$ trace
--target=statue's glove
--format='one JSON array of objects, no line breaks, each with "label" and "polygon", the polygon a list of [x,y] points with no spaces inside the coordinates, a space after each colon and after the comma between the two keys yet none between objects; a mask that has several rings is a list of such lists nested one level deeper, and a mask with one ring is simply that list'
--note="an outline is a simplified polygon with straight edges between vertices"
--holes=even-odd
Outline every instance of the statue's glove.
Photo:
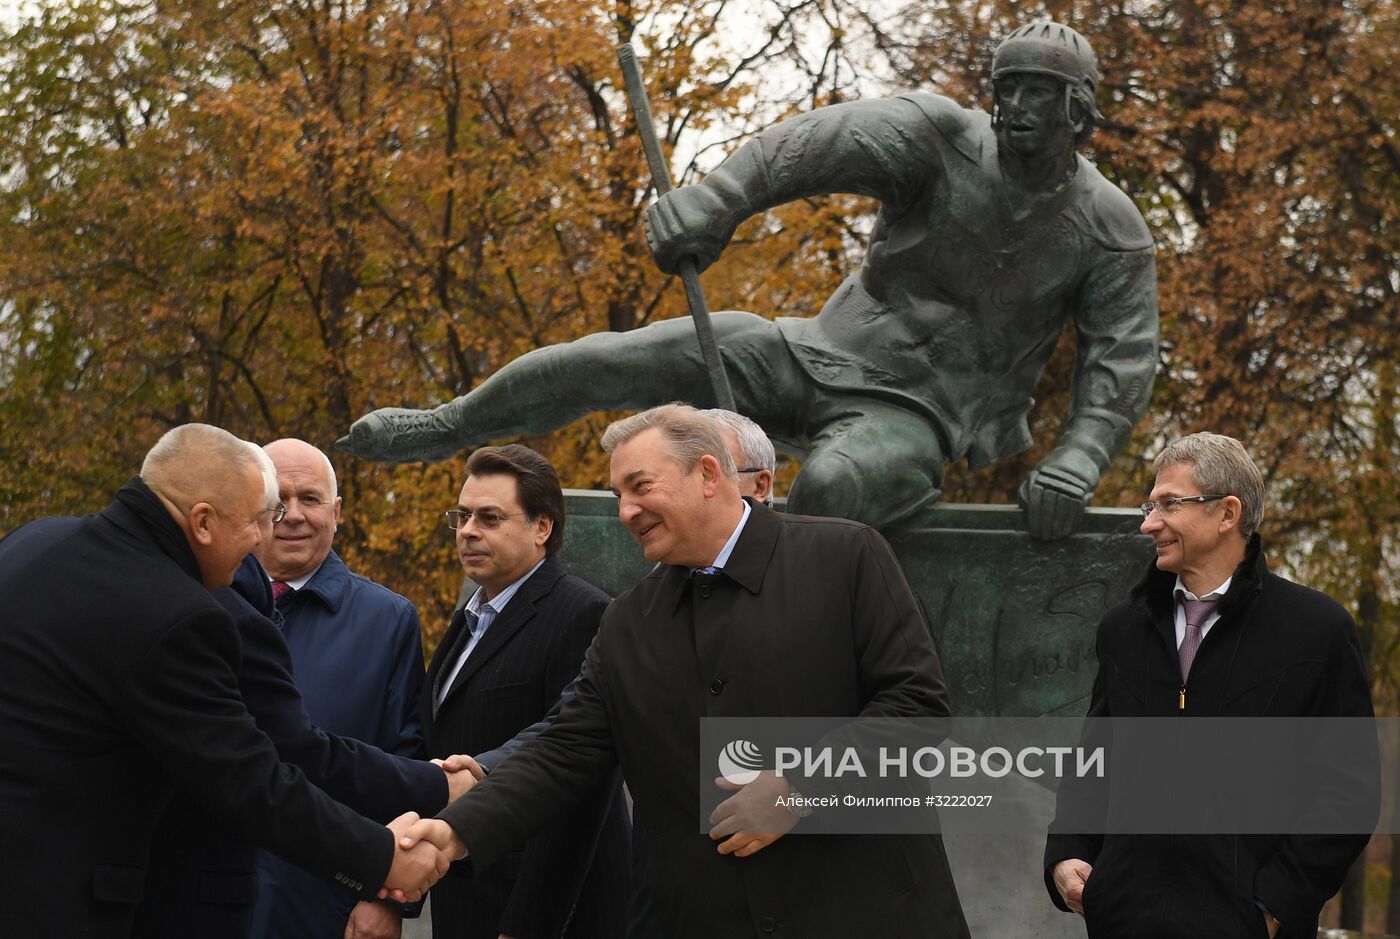
[{"label": "statue's glove", "polygon": [[1078,454],[1053,453],[1030,474],[1019,489],[1019,501],[1025,511],[1028,530],[1032,537],[1039,540],[1057,540],[1070,534],[1077,526],[1098,481],[1099,473],[1090,460]]},{"label": "statue's glove", "polygon": [[647,231],[648,245],[660,269],[669,274],[677,274],[681,259],[689,256],[695,259],[697,270],[704,270],[716,260],[731,238],[738,223],[733,210],[726,205],[721,194],[702,184],[677,189],[663,196],[647,209]]}]

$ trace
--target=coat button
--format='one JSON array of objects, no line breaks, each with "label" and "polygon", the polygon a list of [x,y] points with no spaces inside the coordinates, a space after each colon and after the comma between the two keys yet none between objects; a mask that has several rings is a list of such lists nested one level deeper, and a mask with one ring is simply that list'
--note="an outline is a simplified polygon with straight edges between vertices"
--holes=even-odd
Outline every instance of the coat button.
[{"label": "coat button", "polygon": [[774,933],[776,926],[775,918],[771,917],[764,917],[760,922],[760,929],[765,933]]},{"label": "coat button", "polygon": [[702,598],[709,598],[711,595],[711,587],[708,585],[704,585],[700,587],[699,593]]},{"label": "coat button", "polygon": [[716,678],[709,684],[709,689],[712,694],[717,696],[721,694],[725,685],[724,679]]}]

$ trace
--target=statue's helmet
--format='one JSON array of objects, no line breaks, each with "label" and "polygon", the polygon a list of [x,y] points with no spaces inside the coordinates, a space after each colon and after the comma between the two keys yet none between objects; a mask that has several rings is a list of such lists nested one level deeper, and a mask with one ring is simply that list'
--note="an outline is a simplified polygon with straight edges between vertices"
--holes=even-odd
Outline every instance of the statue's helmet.
[{"label": "statue's helmet", "polygon": [[1097,58],[1087,39],[1072,28],[1046,20],[1020,27],[1007,36],[998,46],[993,56],[992,77],[994,82],[1005,75],[1016,73],[1040,74],[1060,79],[1065,82],[1068,93],[1083,106],[1093,121],[1103,121],[1094,102],[1100,77]]}]

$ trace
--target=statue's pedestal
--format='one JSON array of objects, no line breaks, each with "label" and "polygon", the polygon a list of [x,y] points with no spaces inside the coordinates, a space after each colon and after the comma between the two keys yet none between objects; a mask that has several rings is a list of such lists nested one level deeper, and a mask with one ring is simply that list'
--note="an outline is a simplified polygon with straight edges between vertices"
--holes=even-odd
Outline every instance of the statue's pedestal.
[{"label": "statue's pedestal", "polygon": [[[953,713],[960,716],[1079,716],[1085,712],[1095,672],[1094,630],[1104,611],[1122,599],[1141,576],[1153,554],[1150,541],[1139,533],[1140,513],[1126,509],[1090,509],[1076,534],[1054,543],[1033,542],[1026,533],[1021,511],[1013,506],[938,505],[911,524],[887,534],[930,624],[953,699]],[[950,860],[974,939],[998,939],[1010,935],[1082,937],[1082,920],[1056,911],[1045,894],[1041,864],[1043,833],[1021,836],[960,834],[945,837]],[[616,498],[596,491],[566,490],[567,517],[564,559],[570,570],[614,595],[638,582],[652,567],[616,518]],[[1030,784],[1027,799],[1053,804],[1053,794]]]}]

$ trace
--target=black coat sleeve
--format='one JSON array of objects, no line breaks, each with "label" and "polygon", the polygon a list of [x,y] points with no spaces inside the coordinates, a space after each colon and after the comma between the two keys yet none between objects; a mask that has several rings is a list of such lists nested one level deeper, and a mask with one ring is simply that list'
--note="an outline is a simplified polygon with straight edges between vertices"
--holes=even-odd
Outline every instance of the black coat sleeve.
[{"label": "black coat sleeve", "polygon": [[243,644],[243,656],[238,678],[244,700],[258,727],[272,739],[281,760],[298,766],[309,780],[333,798],[369,818],[384,823],[410,810],[428,816],[446,806],[448,792],[445,773],[433,764],[389,754],[370,744],[331,734],[315,726],[307,714],[301,694],[293,681],[291,655],[281,634],[274,625],[230,589],[218,591],[216,597],[235,618]]},{"label": "black coat sleeve", "polygon": [[590,645],[571,700],[562,707],[556,720],[533,740],[522,747],[465,796],[448,806],[437,816],[448,822],[463,840],[475,865],[488,866],[551,822],[586,803],[597,786],[616,767],[617,759],[606,703],[605,631],[610,612],[603,614],[604,626]]},{"label": "black coat sleeve", "polygon": [[[576,810],[568,813],[530,838],[525,848],[513,889],[501,921],[501,934],[523,939],[561,935],[590,868],[602,824],[609,809],[616,782],[611,774],[594,786],[591,796]],[[609,600],[601,594],[571,610],[567,622],[561,623],[545,659],[544,686],[553,694],[573,681]]]},{"label": "black coat sleeve", "polygon": [[387,878],[394,850],[391,832],[340,805],[309,783],[301,771],[280,761],[273,746],[248,713],[239,691],[234,664],[241,660],[237,636],[223,611],[208,609],[176,622],[149,645],[122,690],[121,712],[134,736],[143,741],[192,797],[268,849],[317,874],[345,885],[366,897],[374,894]]}]

